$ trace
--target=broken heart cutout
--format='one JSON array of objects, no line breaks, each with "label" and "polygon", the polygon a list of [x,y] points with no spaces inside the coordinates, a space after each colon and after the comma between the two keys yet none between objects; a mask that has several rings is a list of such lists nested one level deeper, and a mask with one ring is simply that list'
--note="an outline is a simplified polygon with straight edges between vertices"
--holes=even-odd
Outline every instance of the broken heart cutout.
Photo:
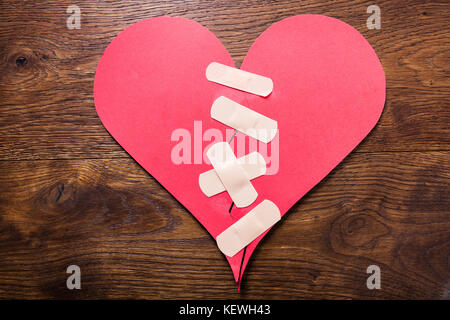
[{"label": "broken heart cutout", "polygon": [[[94,96],[97,113],[107,130],[128,153],[165,188],[202,224],[214,239],[266,198],[277,205],[282,216],[356,147],[377,123],[385,102],[385,76],[380,62],[372,47],[356,29],[339,20],[319,15],[301,15],[284,19],[272,25],[253,43],[240,69],[270,78],[273,82],[273,91],[268,97],[259,97],[206,80],[205,72],[211,61],[234,67],[234,62],[225,48],[213,33],[194,21],[182,18],[164,17],[151,18],[132,25],[118,35],[106,49],[97,67],[94,86]],[[251,181],[258,194],[258,199],[246,208],[235,208],[229,213],[232,200],[226,191],[209,198],[199,188],[199,175],[213,168],[204,154],[213,143],[232,140],[231,146],[242,156],[258,150],[265,159],[268,167],[266,174]],[[234,130],[211,118],[210,110],[213,103],[219,96],[224,96],[278,122],[278,134],[268,145],[255,140],[238,132],[233,139]],[[252,253],[267,231],[247,245],[241,273],[240,268],[244,249],[232,257],[226,256],[237,282],[244,270]]]}]

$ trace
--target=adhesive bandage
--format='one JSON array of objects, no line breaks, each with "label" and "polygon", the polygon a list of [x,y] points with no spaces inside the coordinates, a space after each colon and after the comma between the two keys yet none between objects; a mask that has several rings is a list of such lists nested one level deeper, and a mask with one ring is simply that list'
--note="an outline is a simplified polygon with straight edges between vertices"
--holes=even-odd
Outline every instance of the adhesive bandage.
[{"label": "adhesive bandage", "polygon": [[[248,178],[251,180],[263,175],[266,173],[266,163],[263,156],[257,152],[254,152],[247,155],[237,159],[238,164],[243,168]],[[202,191],[206,196],[210,197],[225,191],[225,187],[214,169],[204,172],[199,175],[199,184]]]},{"label": "adhesive bandage", "polygon": [[251,183],[250,179],[236,158],[233,151],[228,143],[224,142],[220,142],[213,145],[206,153],[217,175],[236,206],[241,208],[251,205],[256,199],[258,194]]},{"label": "adhesive bandage", "polygon": [[277,121],[276,121],[258,113],[223,96],[221,96],[215,100],[211,108],[211,117],[216,120],[262,142],[267,143],[271,141],[275,136],[277,132]]},{"label": "adhesive bandage", "polygon": [[211,62],[206,69],[206,78],[210,81],[240,90],[265,97],[271,93],[273,89],[273,83],[271,79],[263,76],[258,75],[238,69],[215,62]]},{"label": "adhesive bandage", "polygon": [[272,202],[268,200],[264,200],[243,217],[217,236],[216,240],[219,248],[225,255],[232,257],[281,219],[281,215],[277,206]]}]

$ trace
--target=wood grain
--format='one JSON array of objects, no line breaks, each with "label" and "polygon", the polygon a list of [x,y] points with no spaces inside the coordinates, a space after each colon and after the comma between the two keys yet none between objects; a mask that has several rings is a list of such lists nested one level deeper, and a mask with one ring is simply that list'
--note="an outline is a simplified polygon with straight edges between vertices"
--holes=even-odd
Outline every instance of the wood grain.
[{"label": "wood grain", "polygon": [[[68,1],[22,1],[2,0],[0,7],[0,298],[284,298],[288,299],[319,298],[450,299],[450,50],[450,4],[446,1],[376,1],[382,12],[382,30],[367,30],[367,1],[77,1],[82,13],[81,30],[68,30],[66,25]],[[162,15],[181,16],[193,19],[206,26],[220,38],[239,66],[252,43],[267,27],[283,18],[304,13],[324,14],[341,19],[358,29],[374,47],[382,62],[387,78],[387,103],[379,123],[366,140],[323,181],[298,203],[255,252],[245,275],[242,292],[237,292],[229,267],[210,236],[181,205],[127,155],[103,127],[95,112],[92,90],[96,66],[106,45],[125,27],[144,18]],[[67,290],[65,270],[72,263],[82,268],[82,290]],[[366,268],[372,264],[380,265],[382,272],[382,290],[368,290]]]},{"label": "wood grain", "polygon": [[[448,295],[450,233],[449,206],[450,152],[405,153],[390,153],[352,154],[324,181],[296,205],[288,215],[256,251],[244,281],[243,294],[237,292],[228,265],[212,239],[192,217],[150,176],[131,159],[4,161],[0,163],[0,173],[2,177],[1,207],[0,270],[1,274],[0,297],[21,296],[32,298],[82,297],[137,298],[235,298],[240,297],[263,298],[271,297],[290,298],[368,298],[372,297],[395,298],[436,298]],[[82,291],[68,291],[65,286],[65,267],[75,263],[83,269]],[[365,284],[367,265],[378,264],[383,269],[383,288],[380,292],[367,290]]]}]

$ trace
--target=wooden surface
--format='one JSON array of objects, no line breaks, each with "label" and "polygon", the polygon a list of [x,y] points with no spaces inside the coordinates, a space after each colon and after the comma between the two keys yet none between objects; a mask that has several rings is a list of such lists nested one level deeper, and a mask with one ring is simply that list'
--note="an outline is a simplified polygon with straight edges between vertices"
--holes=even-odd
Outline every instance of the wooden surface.
[{"label": "wooden surface", "polygon": [[[210,298],[284,298],[288,299],[321,298],[450,299],[450,294],[450,30],[450,6],[448,1],[188,1],[31,1],[1,0],[0,8],[0,298]],[[96,66],[106,45],[125,27],[144,18],[165,15],[191,18],[206,26],[221,39],[239,66],[254,39],[269,26],[282,18],[305,13],[323,14],[339,18],[357,28],[374,47],[385,69],[387,81],[387,101],[380,122],[364,142],[323,181],[294,206],[290,213],[270,233],[255,252],[245,275],[241,292],[237,292],[229,267],[213,240],[188,212],[126,153],[105,130],[95,112],[92,89]],[[82,290],[68,290],[66,269],[71,263],[81,266]],[[70,30],[66,27],[67,7],[76,3],[81,9],[81,30]],[[381,8],[381,30],[368,30],[366,8],[375,3]],[[368,290],[366,268],[373,263],[381,268],[381,290]]]}]

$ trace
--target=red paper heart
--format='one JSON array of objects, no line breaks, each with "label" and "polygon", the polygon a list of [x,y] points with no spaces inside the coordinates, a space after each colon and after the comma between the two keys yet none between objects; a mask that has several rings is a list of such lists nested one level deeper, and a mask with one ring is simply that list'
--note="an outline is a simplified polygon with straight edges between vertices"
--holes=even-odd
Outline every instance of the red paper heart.
[{"label": "red paper heart", "polygon": [[[370,45],[358,31],[340,20],[318,15],[302,15],[288,18],[272,25],[254,43],[242,64],[241,69],[272,78],[274,85],[274,91],[266,99],[208,81],[205,76],[206,67],[213,61],[235,67],[233,60],[219,40],[208,29],[193,21],[181,18],[161,17],[144,20],[129,27],[118,35],[106,49],[99,63],[95,76],[94,93],[96,109],[105,127],[127,152],[183,205],[192,213],[214,238],[265,199],[273,201],[284,215],[298,200],[320,181],[349,153],[356,147],[375,125],[381,114],[385,100],[385,75],[376,54]],[[210,144],[231,138],[226,132],[227,127],[211,118],[210,109],[214,99],[223,95],[277,121],[279,132],[274,140],[266,146],[272,155],[263,154],[269,163],[269,174],[251,181],[258,193],[258,199],[249,207],[228,211],[232,202],[227,192],[208,198],[202,193],[198,184],[199,174],[213,168],[202,160],[202,155]],[[177,134],[191,134],[191,151],[181,154],[188,163],[176,164],[174,158],[180,146],[187,146],[188,141],[182,138],[176,142]],[[227,257],[237,281],[243,251],[231,258]],[[257,149],[253,140],[239,133],[234,140],[247,141],[245,154]],[[247,247],[242,273],[254,249],[265,233]]]}]

